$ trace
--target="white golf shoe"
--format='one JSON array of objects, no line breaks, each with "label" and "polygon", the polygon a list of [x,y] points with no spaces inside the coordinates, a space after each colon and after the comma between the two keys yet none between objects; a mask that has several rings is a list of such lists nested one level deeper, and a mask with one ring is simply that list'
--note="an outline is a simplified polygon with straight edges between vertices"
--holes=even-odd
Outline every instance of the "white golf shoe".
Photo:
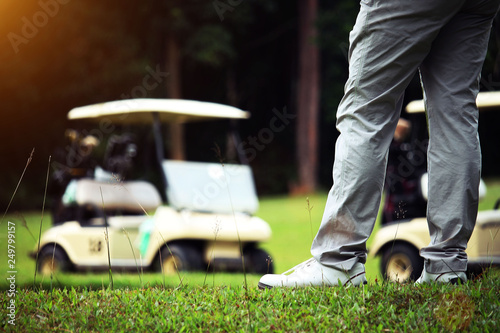
[{"label": "white golf shoe", "polygon": [[258,288],[263,289],[277,287],[303,287],[312,286],[316,287],[329,286],[341,286],[366,284],[365,271],[364,265],[360,263],[356,263],[352,269],[348,271],[339,270],[322,265],[313,258],[312,258],[281,274],[268,274],[263,276],[258,283]]},{"label": "white golf shoe", "polygon": [[446,283],[453,284],[466,283],[467,279],[465,272],[448,272],[435,274],[426,272],[425,268],[419,278],[415,283],[417,284],[428,283]]}]

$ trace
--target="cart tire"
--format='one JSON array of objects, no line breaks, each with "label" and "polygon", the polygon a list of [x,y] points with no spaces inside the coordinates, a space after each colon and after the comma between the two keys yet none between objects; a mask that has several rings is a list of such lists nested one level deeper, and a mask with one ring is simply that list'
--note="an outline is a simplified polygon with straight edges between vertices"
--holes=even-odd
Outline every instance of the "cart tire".
[{"label": "cart tire", "polygon": [[252,247],[247,249],[246,249],[244,254],[246,266],[249,273],[264,274],[270,274],[274,273],[274,266],[271,258],[269,254],[265,251],[257,248]]},{"label": "cart tire", "polygon": [[494,208],[492,209],[496,210],[499,209],[500,205],[500,199],[498,199],[494,205]]},{"label": "cart tire", "polygon": [[423,258],[420,257],[418,249],[411,245],[399,243],[392,246],[388,246],[384,252],[382,257],[381,270],[385,279],[390,281],[402,283],[418,279],[422,272],[424,263]]},{"label": "cart tire", "polygon": [[172,244],[163,248],[157,266],[157,271],[162,272],[166,275],[174,275],[178,271],[197,271],[202,269],[203,267],[202,255],[198,249],[192,246],[183,244]]},{"label": "cart tire", "polygon": [[51,275],[57,272],[61,272],[68,271],[71,267],[71,263],[66,254],[61,248],[55,245],[50,245],[44,247],[40,252],[38,259],[38,272],[44,275]]}]

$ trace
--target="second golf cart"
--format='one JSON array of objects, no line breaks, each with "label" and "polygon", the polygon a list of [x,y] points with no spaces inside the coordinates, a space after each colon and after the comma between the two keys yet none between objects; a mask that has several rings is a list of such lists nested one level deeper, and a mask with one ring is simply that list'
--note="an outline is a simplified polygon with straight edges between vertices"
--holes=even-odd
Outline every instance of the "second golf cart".
[{"label": "second golf cart", "polygon": [[[424,209],[419,216],[392,221],[381,228],[375,235],[370,250],[370,256],[381,256],[381,270],[383,277],[391,281],[404,282],[417,279],[421,274],[425,262],[419,253],[420,249],[429,245],[430,241],[430,236]],[[484,268],[500,265],[500,197],[491,210],[479,211],[474,229],[466,250],[468,257],[468,267],[469,273],[479,272]],[[477,102],[480,111],[500,107],[500,92],[485,92],[478,95]],[[420,178],[418,188],[414,194],[420,196],[427,201],[427,176],[425,172]],[[409,114],[424,113],[424,105],[423,100],[410,102],[406,109]],[[479,189],[480,197],[484,197],[486,190],[486,185],[482,181]]]}]

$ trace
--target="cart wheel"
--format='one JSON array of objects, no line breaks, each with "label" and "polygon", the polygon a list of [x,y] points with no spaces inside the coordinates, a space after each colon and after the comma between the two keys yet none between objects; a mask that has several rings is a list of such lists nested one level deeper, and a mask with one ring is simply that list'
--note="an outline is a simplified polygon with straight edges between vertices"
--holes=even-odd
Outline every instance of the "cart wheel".
[{"label": "cart wheel", "polygon": [[250,247],[244,251],[245,261],[247,269],[249,273],[266,274],[270,274],[274,273],[274,266],[271,258],[269,254],[265,251],[254,247]]},{"label": "cart wheel", "polygon": [[420,256],[418,250],[413,246],[399,243],[392,246],[388,246],[388,247],[383,254],[381,265],[381,270],[385,279],[390,281],[403,283],[412,280],[416,280],[422,273],[424,261]]},{"label": "cart wheel", "polygon": [[165,247],[162,250],[160,260],[158,264],[157,271],[163,272],[166,275],[174,275],[178,271],[192,271],[201,270],[203,266],[202,257],[200,252],[195,247],[182,244],[173,244]]},{"label": "cart wheel", "polygon": [[50,245],[43,248],[40,252],[38,259],[38,271],[43,275],[50,275],[55,273],[59,271],[68,271],[71,265],[71,264],[65,252],[60,248],[54,245]]}]

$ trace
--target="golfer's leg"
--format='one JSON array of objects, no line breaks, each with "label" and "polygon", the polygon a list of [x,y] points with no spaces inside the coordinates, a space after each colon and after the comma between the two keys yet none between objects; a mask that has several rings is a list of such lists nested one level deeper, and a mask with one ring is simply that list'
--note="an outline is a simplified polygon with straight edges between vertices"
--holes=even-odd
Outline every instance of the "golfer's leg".
[{"label": "golfer's leg", "polygon": [[425,93],[428,116],[430,140],[428,154],[429,189],[428,204],[428,219],[431,241],[429,247],[422,249],[421,254],[425,259],[426,272],[433,273],[465,271],[467,266],[466,246],[474,227],[477,213],[481,158],[478,132],[478,113],[475,102],[479,87],[479,76],[486,53],[492,20],[497,10],[499,1],[483,0],[484,1],[470,0],[441,31],[434,43],[435,45],[421,67],[421,75]]},{"label": "golfer's leg", "polygon": [[366,259],[366,241],[372,232],[379,207],[385,174],[388,149],[399,117],[401,96],[415,72],[429,51],[433,40],[437,35],[440,29],[456,12],[463,1],[452,2],[441,0],[432,0],[414,1],[410,0],[390,1],[369,0],[361,2],[361,9],[350,37],[350,57],[349,78],[346,84],[345,93],[337,112],[337,129],[341,132],[336,145],[333,173],[334,185],[329,193],[321,226],[311,248],[312,255],[324,265],[340,269],[349,270],[358,261],[364,263]]}]

